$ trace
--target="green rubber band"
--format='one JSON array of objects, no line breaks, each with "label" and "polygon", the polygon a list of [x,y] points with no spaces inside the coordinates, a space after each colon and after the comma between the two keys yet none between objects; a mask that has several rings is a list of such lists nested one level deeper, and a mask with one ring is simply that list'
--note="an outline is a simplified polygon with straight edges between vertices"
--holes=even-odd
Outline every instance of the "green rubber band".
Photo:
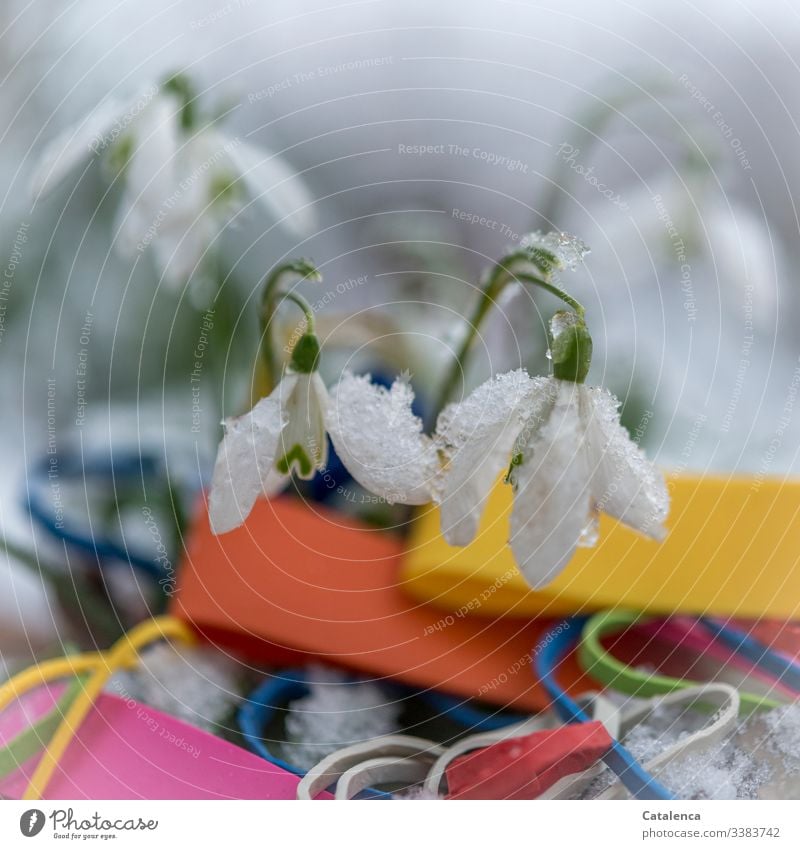
[{"label": "green rubber band", "polygon": [[82,690],[85,682],[83,676],[73,680],[50,712],[15,737],[4,747],[0,748],[0,780],[10,775],[31,758],[40,753],[60,725],[65,713]]},{"label": "green rubber band", "polygon": [[[601,643],[602,637],[625,630],[638,623],[652,618],[636,612],[621,610],[610,610],[593,615],[585,624],[578,649],[578,659],[583,671],[610,689],[630,695],[643,698],[661,695],[695,686],[698,681],[644,672],[621,662],[606,650]],[[784,706],[784,702],[759,694],[740,691],[740,714],[746,715],[758,710],[767,710]]]}]

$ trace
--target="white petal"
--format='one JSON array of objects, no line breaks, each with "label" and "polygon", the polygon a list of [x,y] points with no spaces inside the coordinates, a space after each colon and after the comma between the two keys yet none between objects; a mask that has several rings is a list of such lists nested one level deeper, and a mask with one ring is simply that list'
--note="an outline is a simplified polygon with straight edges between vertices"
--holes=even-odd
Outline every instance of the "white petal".
[{"label": "white petal", "polygon": [[[223,153],[222,149],[210,147],[206,131],[184,143],[158,177],[156,184],[162,187],[156,192],[148,190],[137,195],[138,187],[131,179],[120,207],[120,244],[130,252],[152,247],[157,267],[168,285],[176,289],[186,282],[215,245],[215,240],[225,225],[226,210],[222,205],[213,203],[213,181],[218,168],[216,164]],[[169,146],[170,141],[166,139],[161,142]]]},{"label": "white petal", "polygon": [[170,214],[154,238],[152,244],[156,265],[169,289],[179,289],[188,280],[214,248],[214,239],[219,234],[220,225],[209,209],[194,220],[187,221],[176,214]]},{"label": "white petal", "polygon": [[272,215],[287,228],[300,235],[305,235],[312,229],[315,219],[313,208],[314,199],[302,178],[278,156],[265,149],[255,147],[245,142],[232,140],[225,144],[228,158],[236,174],[241,176],[251,196],[263,204]]},{"label": "white petal", "polygon": [[447,406],[437,421],[435,441],[445,465],[436,482],[435,500],[440,504],[443,536],[452,545],[466,545],[474,538],[487,497],[501,472],[508,467],[512,449],[534,405],[532,396],[540,392],[545,392],[549,382],[541,378],[531,379],[524,370],[516,370],[490,379],[476,389],[462,402]]},{"label": "white petal", "polygon": [[604,389],[582,387],[582,414],[587,436],[587,456],[592,483],[592,496],[597,509],[609,514],[642,533],[657,539],[663,538],[664,532],[663,523],[669,513],[669,495],[663,475],[657,470],[620,424],[617,400]]},{"label": "white petal", "polygon": [[336,451],[350,473],[362,486],[391,503],[423,504],[431,500],[430,490],[439,465],[433,441],[422,433],[422,421],[412,413],[413,391],[406,383],[397,380],[389,390],[372,383],[370,377],[345,374],[332,392],[326,423]]},{"label": "white petal", "polygon": [[181,149],[177,99],[170,95],[162,95],[149,105],[136,122],[133,151],[125,170],[125,190],[116,215],[116,246],[124,252],[131,255],[137,250],[141,250],[156,238],[164,226],[164,220],[177,209],[186,207],[186,189],[182,189],[177,169],[179,155],[186,156],[188,148]]},{"label": "white petal", "polygon": [[287,425],[281,435],[276,463],[279,472],[285,474],[293,472],[299,477],[307,480],[313,478],[317,470],[324,468],[327,460],[327,438],[325,428],[325,413],[328,397],[323,383],[317,372],[310,374],[290,374],[282,382],[281,403],[287,417]]},{"label": "white petal", "polygon": [[155,94],[157,87],[152,83],[132,97],[124,99],[110,98],[102,102],[78,124],[65,130],[46,145],[32,177],[32,192],[34,197],[50,191],[81,163],[101,152],[138,119],[137,109]]},{"label": "white petal", "polygon": [[323,381],[318,372],[314,372],[311,377],[311,387],[312,393],[316,396],[317,420],[316,426],[320,435],[319,443],[322,449],[317,459],[317,465],[318,469],[323,470],[327,467],[328,457],[328,439],[325,424],[330,403],[330,397],[327,389]]},{"label": "white petal", "polygon": [[513,471],[515,494],[510,526],[510,543],[518,566],[529,584],[535,588],[543,587],[555,578],[570,561],[585,529],[591,520],[589,484],[586,453],[582,445],[582,429],[578,408],[577,385],[562,384],[550,414],[538,430],[534,430],[530,440],[523,448],[523,460]]},{"label": "white petal", "polygon": [[281,407],[278,387],[269,397],[263,399],[246,415],[226,420],[224,437],[218,449],[209,498],[209,511],[212,530],[215,534],[225,533],[241,525],[247,517],[260,494],[270,495],[279,490],[285,478],[274,472],[275,457],[285,420]]}]

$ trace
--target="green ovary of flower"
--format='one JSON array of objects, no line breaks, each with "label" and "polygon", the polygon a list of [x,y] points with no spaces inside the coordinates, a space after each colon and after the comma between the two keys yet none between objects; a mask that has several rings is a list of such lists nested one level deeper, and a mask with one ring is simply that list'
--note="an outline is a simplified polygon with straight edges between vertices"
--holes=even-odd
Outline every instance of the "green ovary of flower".
[{"label": "green ovary of flower", "polygon": [[306,451],[300,444],[296,444],[276,462],[276,468],[281,474],[288,475],[293,465],[296,464],[298,468],[300,476],[305,478],[311,475],[313,464]]}]

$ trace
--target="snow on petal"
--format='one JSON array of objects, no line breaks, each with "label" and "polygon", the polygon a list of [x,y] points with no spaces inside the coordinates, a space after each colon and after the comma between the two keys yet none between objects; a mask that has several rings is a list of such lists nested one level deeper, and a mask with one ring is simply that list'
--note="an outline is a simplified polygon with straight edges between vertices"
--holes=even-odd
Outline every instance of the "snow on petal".
[{"label": "snow on petal", "polygon": [[270,495],[279,490],[286,478],[273,471],[275,456],[285,421],[277,389],[270,396],[259,401],[250,412],[240,417],[226,420],[224,437],[218,449],[209,498],[209,513],[212,530],[215,534],[225,533],[241,525],[248,516],[260,494]]},{"label": "snow on petal", "polygon": [[669,495],[664,477],[647,458],[641,449],[631,439],[627,431],[620,423],[617,399],[604,389],[582,387],[581,412],[586,430],[587,457],[589,465],[588,473],[592,479],[592,494],[597,510],[607,513],[644,534],[661,540],[665,533],[663,525],[669,511]]},{"label": "snow on petal", "polygon": [[570,561],[592,516],[588,480],[586,452],[580,449],[582,429],[579,415],[575,383],[558,387],[558,396],[544,423],[532,433],[530,440],[523,448],[523,458],[511,473],[515,494],[510,526],[510,544],[518,567],[530,585],[536,589],[544,586],[554,579]]},{"label": "snow on petal", "polygon": [[314,199],[302,178],[278,156],[263,148],[258,148],[237,139],[237,143],[227,143],[225,149],[229,160],[236,174],[241,176],[250,195],[264,205],[271,214],[285,227],[301,235],[305,235],[312,229],[315,219],[313,208]]},{"label": "snow on petal", "polygon": [[530,395],[543,389],[544,379],[531,379],[524,370],[520,369],[490,379],[473,391],[464,401],[449,405],[439,416],[436,429],[436,442],[445,466],[437,478],[434,496],[440,506],[443,536],[452,545],[465,546],[474,538],[486,500],[500,473],[508,467],[512,448],[524,426],[531,406]]},{"label": "snow on petal", "polygon": [[326,424],[337,453],[350,473],[362,486],[391,503],[423,504],[431,500],[430,491],[439,465],[433,441],[422,432],[422,421],[412,413],[413,391],[407,383],[397,380],[389,390],[372,382],[369,376],[356,376],[346,373],[332,391]]}]

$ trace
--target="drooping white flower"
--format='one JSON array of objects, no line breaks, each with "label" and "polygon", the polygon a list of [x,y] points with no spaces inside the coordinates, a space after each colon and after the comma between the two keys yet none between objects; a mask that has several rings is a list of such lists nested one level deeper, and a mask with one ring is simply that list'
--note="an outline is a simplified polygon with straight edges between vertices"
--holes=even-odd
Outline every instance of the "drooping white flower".
[{"label": "drooping white flower", "polygon": [[462,546],[470,543],[475,536],[486,501],[501,472],[508,468],[513,447],[526,422],[537,415],[536,405],[542,406],[541,390],[544,385],[542,378],[530,378],[526,372],[520,369],[496,377],[483,383],[461,402],[446,406],[437,420],[435,437],[444,468],[433,480],[432,495],[440,507],[443,534],[450,544]]},{"label": "drooping white flower", "polygon": [[328,393],[317,371],[306,373],[287,372],[273,392],[258,402],[250,412],[240,417],[226,420],[224,437],[218,449],[209,498],[209,512],[212,532],[221,534],[234,529],[244,522],[260,495],[271,496],[282,489],[293,472],[303,479],[311,479],[319,469],[324,469],[327,461],[327,442],[324,423],[325,413],[329,403]]},{"label": "drooping white flower", "polygon": [[434,496],[441,506],[443,536],[454,545],[467,545],[476,534],[478,521],[488,495],[503,468],[510,465],[509,480],[515,490],[510,529],[510,544],[520,571],[534,588],[547,584],[567,565],[577,546],[595,544],[597,515],[603,511],[646,535],[661,539],[670,501],[664,480],[619,423],[618,402],[606,390],[559,378],[529,378],[522,370],[493,378],[461,402],[445,408],[438,422],[436,437],[445,461]]},{"label": "drooping white flower", "polygon": [[390,503],[421,504],[431,501],[430,491],[438,466],[436,447],[432,439],[424,434],[422,421],[411,411],[415,394],[406,380],[397,379],[388,390],[372,382],[370,376],[355,376],[347,372],[332,391],[326,424],[336,451],[351,475],[365,488]]},{"label": "drooping white flower", "polygon": [[160,86],[151,84],[126,100],[108,99],[75,127],[67,130],[47,145],[31,183],[35,197],[48,192],[94,155],[102,156],[113,178],[121,177],[124,187],[116,217],[115,244],[128,255],[151,248],[160,272],[169,285],[181,285],[201,263],[221,231],[248,200],[259,201],[273,218],[296,232],[305,232],[312,224],[312,199],[298,176],[276,155],[220,131],[214,122],[196,120],[196,105],[184,77],[175,77]]}]

